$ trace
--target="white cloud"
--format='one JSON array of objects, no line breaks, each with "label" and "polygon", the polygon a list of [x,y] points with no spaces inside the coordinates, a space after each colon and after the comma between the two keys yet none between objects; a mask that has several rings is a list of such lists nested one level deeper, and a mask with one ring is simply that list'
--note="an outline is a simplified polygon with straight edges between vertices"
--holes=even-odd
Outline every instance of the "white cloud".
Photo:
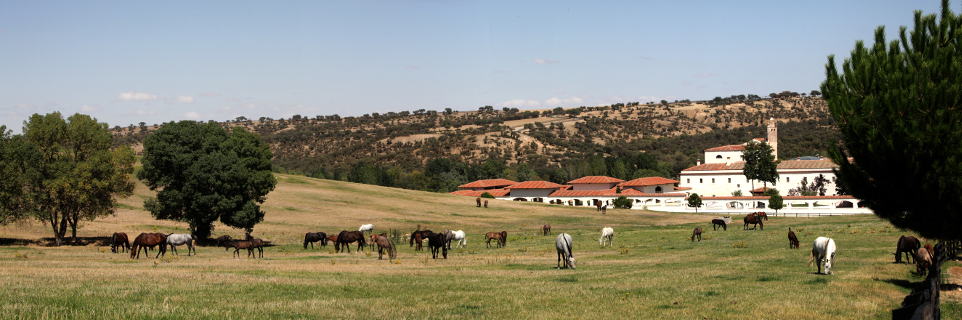
[{"label": "white cloud", "polygon": [[206,92],[198,94],[199,97],[217,97],[221,96],[221,94],[214,92]]},{"label": "white cloud", "polygon": [[719,75],[712,73],[696,73],[695,77],[716,77]]},{"label": "white cloud", "polygon": [[117,98],[124,101],[151,101],[158,100],[162,98],[162,96],[155,95],[146,93],[135,93],[131,91],[127,91],[129,92],[120,93]]},{"label": "white cloud", "polygon": [[98,106],[86,105],[82,105],[79,109],[80,112],[96,112],[101,111],[101,108],[97,107]]},{"label": "white cloud", "polygon": [[538,101],[534,100],[518,99],[513,99],[505,102],[497,103],[496,106],[501,107],[515,107],[519,108],[524,107],[536,107],[542,104]]},{"label": "white cloud", "polygon": [[156,114],[156,112],[152,110],[138,110],[134,113],[137,115],[152,115]]},{"label": "white cloud", "polygon": [[561,99],[554,97],[545,100],[544,104],[551,106],[567,105],[576,104],[581,104],[585,101],[580,97],[574,97]]},{"label": "white cloud", "polygon": [[537,58],[532,60],[534,61],[533,62],[537,64],[551,64],[561,62],[557,60],[548,60]]},{"label": "white cloud", "polygon": [[193,111],[186,113],[185,116],[187,119],[194,120],[199,120],[203,118],[203,116],[197,112]]},{"label": "white cloud", "polygon": [[258,105],[254,103],[246,103],[248,104],[244,104],[243,107],[244,108],[251,110],[257,109]]},{"label": "white cloud", "polygon": [[227,102],[239,102],[242,100],[235,98],[229,98],[228,97]]},{"label": "white cloud", "polygon": [[180,96],[176,98],[168,101],[170,101],[176,103],[193,103],[194,100],[192,96]]},{"label": "white cloud", "polygon": [[29,110],[36,109],[36,106],[35,106],[31,104],[20,103],[15,105],[16,108],[19,109]]}]

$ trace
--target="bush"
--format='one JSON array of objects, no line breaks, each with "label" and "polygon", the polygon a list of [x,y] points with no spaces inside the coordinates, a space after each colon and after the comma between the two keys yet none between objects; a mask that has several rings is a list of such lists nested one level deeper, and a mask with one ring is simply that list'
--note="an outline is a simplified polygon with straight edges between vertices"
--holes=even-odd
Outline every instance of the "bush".
[{"label": "bush", "polygon": [[619,196],[614,202],[614,208],[621,209],[631,209],[632,207],[632,200],[629,199],[625,196]]},{"label": "bush", "polygon": [[495,199],[495,196],[494,196],[488,192],[485,192],[479,196],[482,198],[484,198]]}]

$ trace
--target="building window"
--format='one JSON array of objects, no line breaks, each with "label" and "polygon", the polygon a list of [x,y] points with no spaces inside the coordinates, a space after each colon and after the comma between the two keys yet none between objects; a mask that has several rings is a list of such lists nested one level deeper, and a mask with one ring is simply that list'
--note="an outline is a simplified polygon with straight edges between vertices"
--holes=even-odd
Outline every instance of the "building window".
[{"label": "building window", "polygon": [[728,177],[728,183],[731,183],[732,182],[730,177],[729,179]]},{"label": "building window", "polygon": [[662,193],[663,191],[663,190],[661,186],[657,186],[655,189],[655,193]]},{"label": "building window", "polygon": [[790,182],[790,177],[786,177],[786,183]]},{"label": "building window", "polygon": [[691,183],[689,178],[688,180],[687,178],[686,183],[689,184]]},{"label": "building window", "polygon": [[699,183],[703,183],[703,179],[699,179]]},{"label": "building window", "polygon": [[715,183],[715,178],[712,178],[712,183]]},{"label": "building window", "polygon": [[723,156],[720,155],[716,156],[716,159],[722,159],[722,157]]}]

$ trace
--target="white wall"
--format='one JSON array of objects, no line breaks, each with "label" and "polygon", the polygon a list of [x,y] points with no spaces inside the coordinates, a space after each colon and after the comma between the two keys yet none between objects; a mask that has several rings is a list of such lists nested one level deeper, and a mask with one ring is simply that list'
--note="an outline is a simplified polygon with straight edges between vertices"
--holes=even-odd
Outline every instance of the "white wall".
[{"label": "white wall", "polygon": [[[719,197],[730,196],[736,190],[741,190],[743,196],[751,196],[752,183],[746,179],[742,171],[738,170],[716,170],[712,171],[681,172],[679,186],[693,188],[687,192],[696,193],[700,196],[715,196]],[[830,181],[836,175],[829,169],[810,169],[804,170],[790,169],[788,170],[779,170],[780,180],[774,185],[768,185],[768,187],[778,189],[782,196],[788,195],[789,189],[797,188],[802,177],[806,177],[809,184],[821,173],[830,182],[826,184],[826,195],[835,195],[835,184]],[[754,188],[760,188],[764,186],[764,182],[754,181]]]},{"label": "white wall", "polygon": [[[705,154],[705,163],[729,163],[739,161],[741,161],[741,151],[714,151],[710,152],[706,151]],[[721,156],[721,159],[718,159],[717,156]]]},{"label": "white wall", "polygon": [[510,198],[535,198],[539,197],[543,198],[547,196],[558,189],[511,189],[510,194]]}]

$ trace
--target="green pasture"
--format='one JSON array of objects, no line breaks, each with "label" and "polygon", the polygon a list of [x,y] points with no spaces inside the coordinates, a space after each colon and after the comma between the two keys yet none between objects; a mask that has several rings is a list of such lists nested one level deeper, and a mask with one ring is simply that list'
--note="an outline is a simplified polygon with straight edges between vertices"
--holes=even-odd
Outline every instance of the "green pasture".
[{"label": "green pasture", "polygon": [[[706,319],[847,319],[888,318],[903,296],[923,278],[914,275],[914,266],[893,263],[894,244],[902,233],[871,215],[840,217],[800,218],[771,217],[763,230],[743,231],[737,219],[727,231],[713,231],[707,223],[661,226],[615,226],[614,246],[602,248],[598,245],[599,227],[555,229],[552,236],[540,236],[537,222],[502,227],[510,234],[506,248],[485,248],[482,230],[468,230],[468,249],[452,249],[446,259],[431,259],[429,250],[416,252],[405,243],[398,243],[398,260],[377,260],[377,253],[333,253],[333,247],[303,250],[300,242],[285,239],[266,249],[264,259],[232,258],[232,251],[211,247],[198,248],[199,255],[172,258],[131,260],[127,254],[112,254],[106,247],[0,247],[0,282],[5,292],[0,309],[1,318],[175,319],[334,318],[417,319],[454,318],[557,319],[565,318]],[[807,266],[812,241],[819,236],[833,237],[839,247],[833,275],[814,274],[816,268]],[[556,269],[557,257],[553,242],[558,232],[568,232],[574,239],[575,270]],[[790,226],[799,237],[803,248],[789,250],[786,234]],[[943,311],[948,319],[962,315],[957,302],[944,302]],[[688,240],[695,226],[705,229],[702,242]],[[949,262],[944,270],[959,263]]]}]

